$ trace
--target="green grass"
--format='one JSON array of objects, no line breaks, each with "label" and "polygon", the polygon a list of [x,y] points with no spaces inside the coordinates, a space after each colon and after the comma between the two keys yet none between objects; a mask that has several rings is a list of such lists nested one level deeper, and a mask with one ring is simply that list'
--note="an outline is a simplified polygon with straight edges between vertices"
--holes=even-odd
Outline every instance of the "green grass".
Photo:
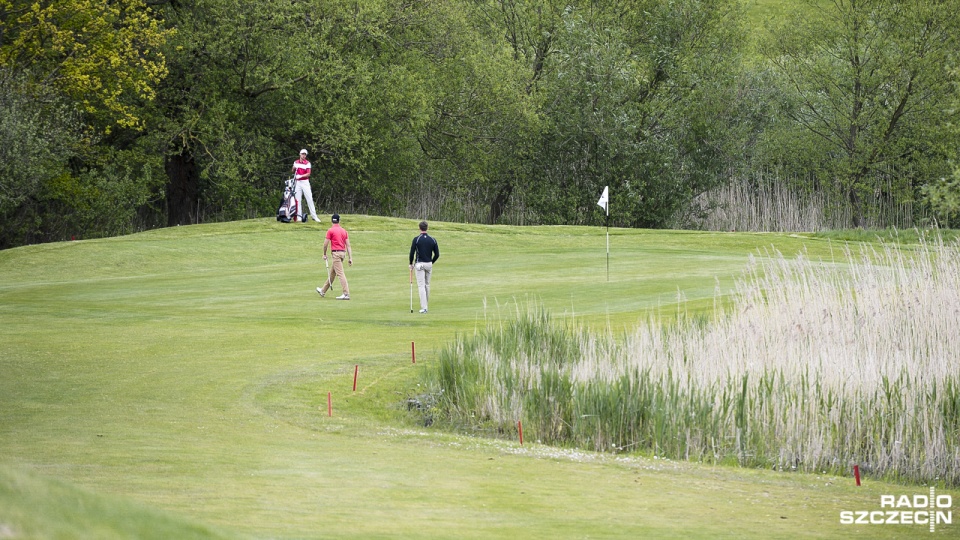
[{"label": "green grass", "polygon": [[114,538],[163,539],[177,538],[183,540],[193,539],[230,538],[234,536],[208,527],[190,523],[182,518],[176,518],[117,497],[108,497],[91,493],[59,481],[41,477],[31,472],[0,465],[0,538],[59,538],[94,537],[105,540]]},{"label": "green grass", "polygon": [[[345,215],[356,264],[347,270],[353,300],[320,299],[313,289],[325,278],[319,252],[325,227],[259,220],[158,230],[126,237],[33,246],[0,252],[0,538],[69,538],[140,537],[143,529],[171,531],[166,537],[294,538],[737,537],[892,537],[915,533],[917,526],[839,526],[839,511],[878,509],[880,494],[923,493],[925,488],[870,481],[856,489],[851,478],[750,470],[555,449],[529,441],[475,437],[419,426],[404,401],[418,394],[421,372],[454,337],[512,312],[517,302],[536,301],[555,315],[598,327],[628,328],[653,313],[675,313],[678,295],[697,309],[710,310],[716,288],[729,289],[753,252],[774,245],[787,256],[806,248],[811,258],[832,256],[830,240],[793,235],[610,230],[610,278],[606,279],[604,229],[573,227],[492,227],[436,223],[431,228],[443,251],[435,270],[430,315],[409,314],[407,251],[416,231],[414,221]],[[357,391],[351,391],[355,366],[360,366]],[[411,362],[411,341],[416,343],[417,364]],[[333,417],[327,415],[327,394],[332,396]]]},{"label": "green grass", "polygon": [[935,241],[938,236],[945,242],[951,242],[960,238],[960,231],[953,229],[944,229],[935,231],[914,229],[899,230],[895,229],[872,230],[866,229],[856,229],[852,230],[833,231],[821,233],[816,233],[816,237],[830,240],[834,242],[880,242],[888,244],[916,245],[921,242],[928,242]]}]

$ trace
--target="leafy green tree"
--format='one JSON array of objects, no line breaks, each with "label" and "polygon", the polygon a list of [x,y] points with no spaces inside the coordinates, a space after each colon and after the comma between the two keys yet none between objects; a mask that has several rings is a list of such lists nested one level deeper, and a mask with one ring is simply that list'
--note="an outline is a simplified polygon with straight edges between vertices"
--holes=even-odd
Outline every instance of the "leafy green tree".
[{"label": "leafy green tree", "polygon": [[942,178],[937,181],[931,182],[922,187],[922,192],[927,202],[931,207],[938,219],[939,224],[945,227],[956,226],[958,217],[960,217],[960,168],[955,168],[950,177]]},{"label": "leafy green tree", "polygon": [[956,114],[947,112],[952,83],[944,67],[951,53],[957,50],[960,20],[960,3],[956,0],[805,0],[804,6],[772,33],[776,39],[765,47],[765,55],[783,79],[782,89],[792,106],[784,111],[798,131],[794,144],[817,154],[819,186],[842,197],[851,209],[853,226],[863,226],[873,208],[868,201],[885,199],[900,202],[912,201],[919,186],[943,175],[951,134],[945,129],[946,121]]},{"label": "leafy green tree", "polygon": [[[88,0],[46,0],[42,1],[0,0],[0,156],[0,220],[3,232],[0,247],[72,237],[90,237],[131,231],[137,214],[136,203],[150,199],[152,186],[140,174],[117,176],[104,171],[130,167],[150,159],[111,148],[124,133],[142,130],[146,123],[142,108],[153,98],[155,86],[165,74],[165,60],[159,49],[170,33],[163,29],[142,0],[103,2]],[[91,216],[90,202],[103,210],[103,216]]]},{"label": "leafy green tree", "polygon": [[67,174],[65,158],[73,153],[73,141],[81,136],[80,124],[71,107],[50,89],[39,96],[25,74],[15,74],[5,68],[0,68],[0,225],[0,249],[11,247],[40,240],[41,214],[38,201],[46,186],[55,178]]},{"label": "leafy green tree", "polygon": [[540,180],[528,188],[542,220],[549,223],[588,222],[596,200],[605,185],[611,184],[619,202],[630,198],[622,188],[630,182],[623,182],[636,171],[633,167],[642,152],[638,105],[634,98],[637,92],[635,67],[622,33],[614,28],[598,29],[578,13],[569,11],[563,19],[563,27],[557,31],[554,41],[556,47],[547,72],[539,82],[538,87],[543,96],[544,130],[537,159],[527,173]]},{"label": "leafy green tree", "polygon": [[[569,2],[551,0],[492,0],[477,3],[477,19],[486,24],[486,34],[493,39],[492,45],[507,54],[509,58],[501,58],[500,68],[505,73],[500,76],[515,95],[512,101],[517,107],[496,107],[489,112],[514,110],[513,121],[520,120],[525,127],[519,130],[509,129],[495,139],[504,142],[505,154],[487,153],[496,164],[483,176],[484,195],[489,202],[488,222],[496,223],[511,206],[519,206],[518,201],[524,201],[526,219],[532,222],[539,222],[543,216],[537,201],[538,192],[547,191],[557,195],[541,185],[539,177],[532,177],[528,174],[542,163],[538,141],[545,126],[542,106],[543,94],[538,87],[543,76],[550,71],[551,56],[556,53],[556,40],[563,25],[563,16]],[[508,124],[510,115],[500,117]],[[469,146],[477,148],[476,142],[471,140]]]},{"label": "leafy green tree", "polygon": [[[960,217],[960,148],[953,146],[950,152],[953,169],[949,176],[939,178],[922,186],[922,194],[925,201],[932,209],[936,218],[940,224],[947,227],[956,226]],[[955,91],[952,108],[948,112],[952,117],[960,107],[960,68],[955,67],[950,70],[954,78],[954,85]],[[948,127],[956,135],[960,135],[960,122],[948,123]]]},{"label": "leafy green tree", "polygon": [[736,149],[735,130],[740,127],[739,111],[734,109],[744,36],[740,23],[742,16],[740,3],[728,0],[666,2],[622,2],[617,18],[629,33],[627,43],[636,58],[639,87],[635,95],[642,127],[638,141],[643,151],[638,169],[627,179],[624,224],[636,226],[664,226],[697,195],[726,180],[732,148]]},{"label": "leafy green tree", "polygon": [[725,132],[714,112],[732,76],[730,60],[736,60],[736,14],[734,2],[718,0],[707,2],[609,2],[565,10],[551,40],[542,73],[535,82],[545,126],[536,154],[524,174],[535,180],[526,184],[540,220],[549,223],[594,223],[604,218],[595,203],[604,185],[611,186],[611,223],[634,226],[664,226],[693,196],[718,181],[723,158],[718,145]]},{"label": "leafy green tree", "polygon": [[[273,134],[282,130],[291,107],[277,107],[285,100],[279,94],[291,94],[297,83],[304,80],[309,70],[306,62],[295,54],[295,40],[304,35],[303,12],[285,3],[265,1],[241,2],[226,0],[202,0],[188,3],[172,1],[158,6],[166,23],[177,31],[166,48],[170,75],[158,89],[158,99],[152,112],[157,127],[147,136],[153,139],[152,145],[164,156],[164,170],[167,177],[165,194],[167,225],[194,223],[205,217],[240,218],[253,214],[264,196],[258,185],[267,169],[266,164],[277,154]],[[272,179],[277,186],[283,168],[276,162]]]},{"label": "leafy green tree", "polygon": [[314,166],[312,186],[322,206],[388,211],[396,207],[403,180],[412,175],[418,134],[429,115],[431,62],[428,57],[436,43],[430,33],[443,2],[392,3],[388,2],[288,2],[276,0],[203,0],[187,4],[171,2],[163,8],[167,21],[178,30],[171,48],[171,76],[162,88],[157,117],[165,119],[159,132],[165,145],[169,223],[194,222],[203,216],[229,218],[257,215],[275,204],[281,181],[301,146],[308,149]]},{"label": "leafy green tree", "polygon": [[[525,56],[517,52],[517,27],[505,47],[503,27],[498,22],[506,6],[499,2],[454,5],[443,17],[446,30],[435,39],[445,45],[443,58],[431,57],[434,70],[429,120],[418,139],[425,158],[418,167],[437,179],[436,185],[448,195],[443,199],[458,207],[449,212],[453,216],[468,217],[494,223],[512,206],[517,213],[516,205],[511,205],[511,196],[519,180],[523,165],[537,132],[539,119],[530,86],[534,74],[530,73]],[[466,205],[473,209],[472,214],[465,210]]]},{"label": "leafy green tree", "polygon": [[15,72],[29,72],[37,86],[52,85],[74,101],[83,113],[102,122],[108,132],[111,124],[123,127],[136,127],[144,125],[137,112],[140,102],[152,100],[155,85],[166,75],[165,61],[160,49],[169,34],[152,15],[143,0],[126,0],[111,2],[92,0],[0,0],[0,65]]}]

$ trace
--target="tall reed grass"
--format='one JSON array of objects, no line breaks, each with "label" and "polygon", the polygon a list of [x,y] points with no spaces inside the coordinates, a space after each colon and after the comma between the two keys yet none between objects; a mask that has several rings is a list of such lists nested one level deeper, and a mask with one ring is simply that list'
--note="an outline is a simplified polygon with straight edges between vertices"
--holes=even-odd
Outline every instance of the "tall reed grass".
[{"label": "tall reed grass", "polygon": [[775,252],[753,258],[729,299],[718,292],[714,318],[679,316],[675,324],[651,320],[623,334],[589,331],[571,321],[555,319],[541,307],[517,307],[515,320],[491,322],[471,336],[460,336],[442,352],[429,381],[441,397],[441,418],[510,432],[520,419],[527,435],[548,444],[570,445],[604,451],[638,451],[671,458],[796,470],[849,473],[854,463],[868,473],[905,481],[960,485],[960,244],[938,241],[912,250],[888,245],[842,251],[842,262],[814,262],[801,255],[790,260]]},{"label": "tall reed grass", "polygon": [[[851,228],[853,221],[852,207],[838,194],[829,194],[821,190],[799,189],[795,186],[802,183],[772,174],[758,174],[751,178],[734,177],[727,183],[695,198],[686,212],[679,214],[672,226],[678,228],[731,231],[815,232]],[[864,216],[862,225],[867,228],[909,228],[930,219],[920,207],[911,202],[896,202],[882,194],[893,190],[892,180],[886,180],[886,191],[865,195],[863,203],[868,210]]]}]

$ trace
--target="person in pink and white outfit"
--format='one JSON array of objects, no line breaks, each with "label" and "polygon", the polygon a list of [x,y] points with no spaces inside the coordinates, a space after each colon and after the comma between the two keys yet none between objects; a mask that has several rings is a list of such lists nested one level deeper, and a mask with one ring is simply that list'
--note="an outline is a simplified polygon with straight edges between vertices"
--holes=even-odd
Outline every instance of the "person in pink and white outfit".
[{"label": "person in pink and white outfit", "polygon": [[305,195],[310,214],[314,221],[321,222],[317,216],[310,183],[311,164],[307,159],[308,153],[306,149],[301,149],[299,158],[293,165],[292,172],[294,173],[295,185],[295,197],[297,204],[297,210],[295,220],[305,220],[306,213],[303,212],[302,201]]}]

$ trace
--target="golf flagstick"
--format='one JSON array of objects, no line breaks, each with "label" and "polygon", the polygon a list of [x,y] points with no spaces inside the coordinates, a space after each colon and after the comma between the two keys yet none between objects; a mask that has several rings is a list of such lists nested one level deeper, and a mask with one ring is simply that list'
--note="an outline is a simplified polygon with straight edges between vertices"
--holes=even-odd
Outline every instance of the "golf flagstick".
[{"label": "golf flagstick", "polygon": [[609,281],[609,255],[610,257],[609,239],[609,186],[605,186],[600,198],[597,203],[600,206],[604,208],[606,216],[606,277],[608,283]]},{"label": "golf flagstick", "polygon": [[410,294],[410,313],[413,313],[413,304],[412,299],[413,301],[412,290],[413,272],[413,268],[411,265],[409,272]]}]

